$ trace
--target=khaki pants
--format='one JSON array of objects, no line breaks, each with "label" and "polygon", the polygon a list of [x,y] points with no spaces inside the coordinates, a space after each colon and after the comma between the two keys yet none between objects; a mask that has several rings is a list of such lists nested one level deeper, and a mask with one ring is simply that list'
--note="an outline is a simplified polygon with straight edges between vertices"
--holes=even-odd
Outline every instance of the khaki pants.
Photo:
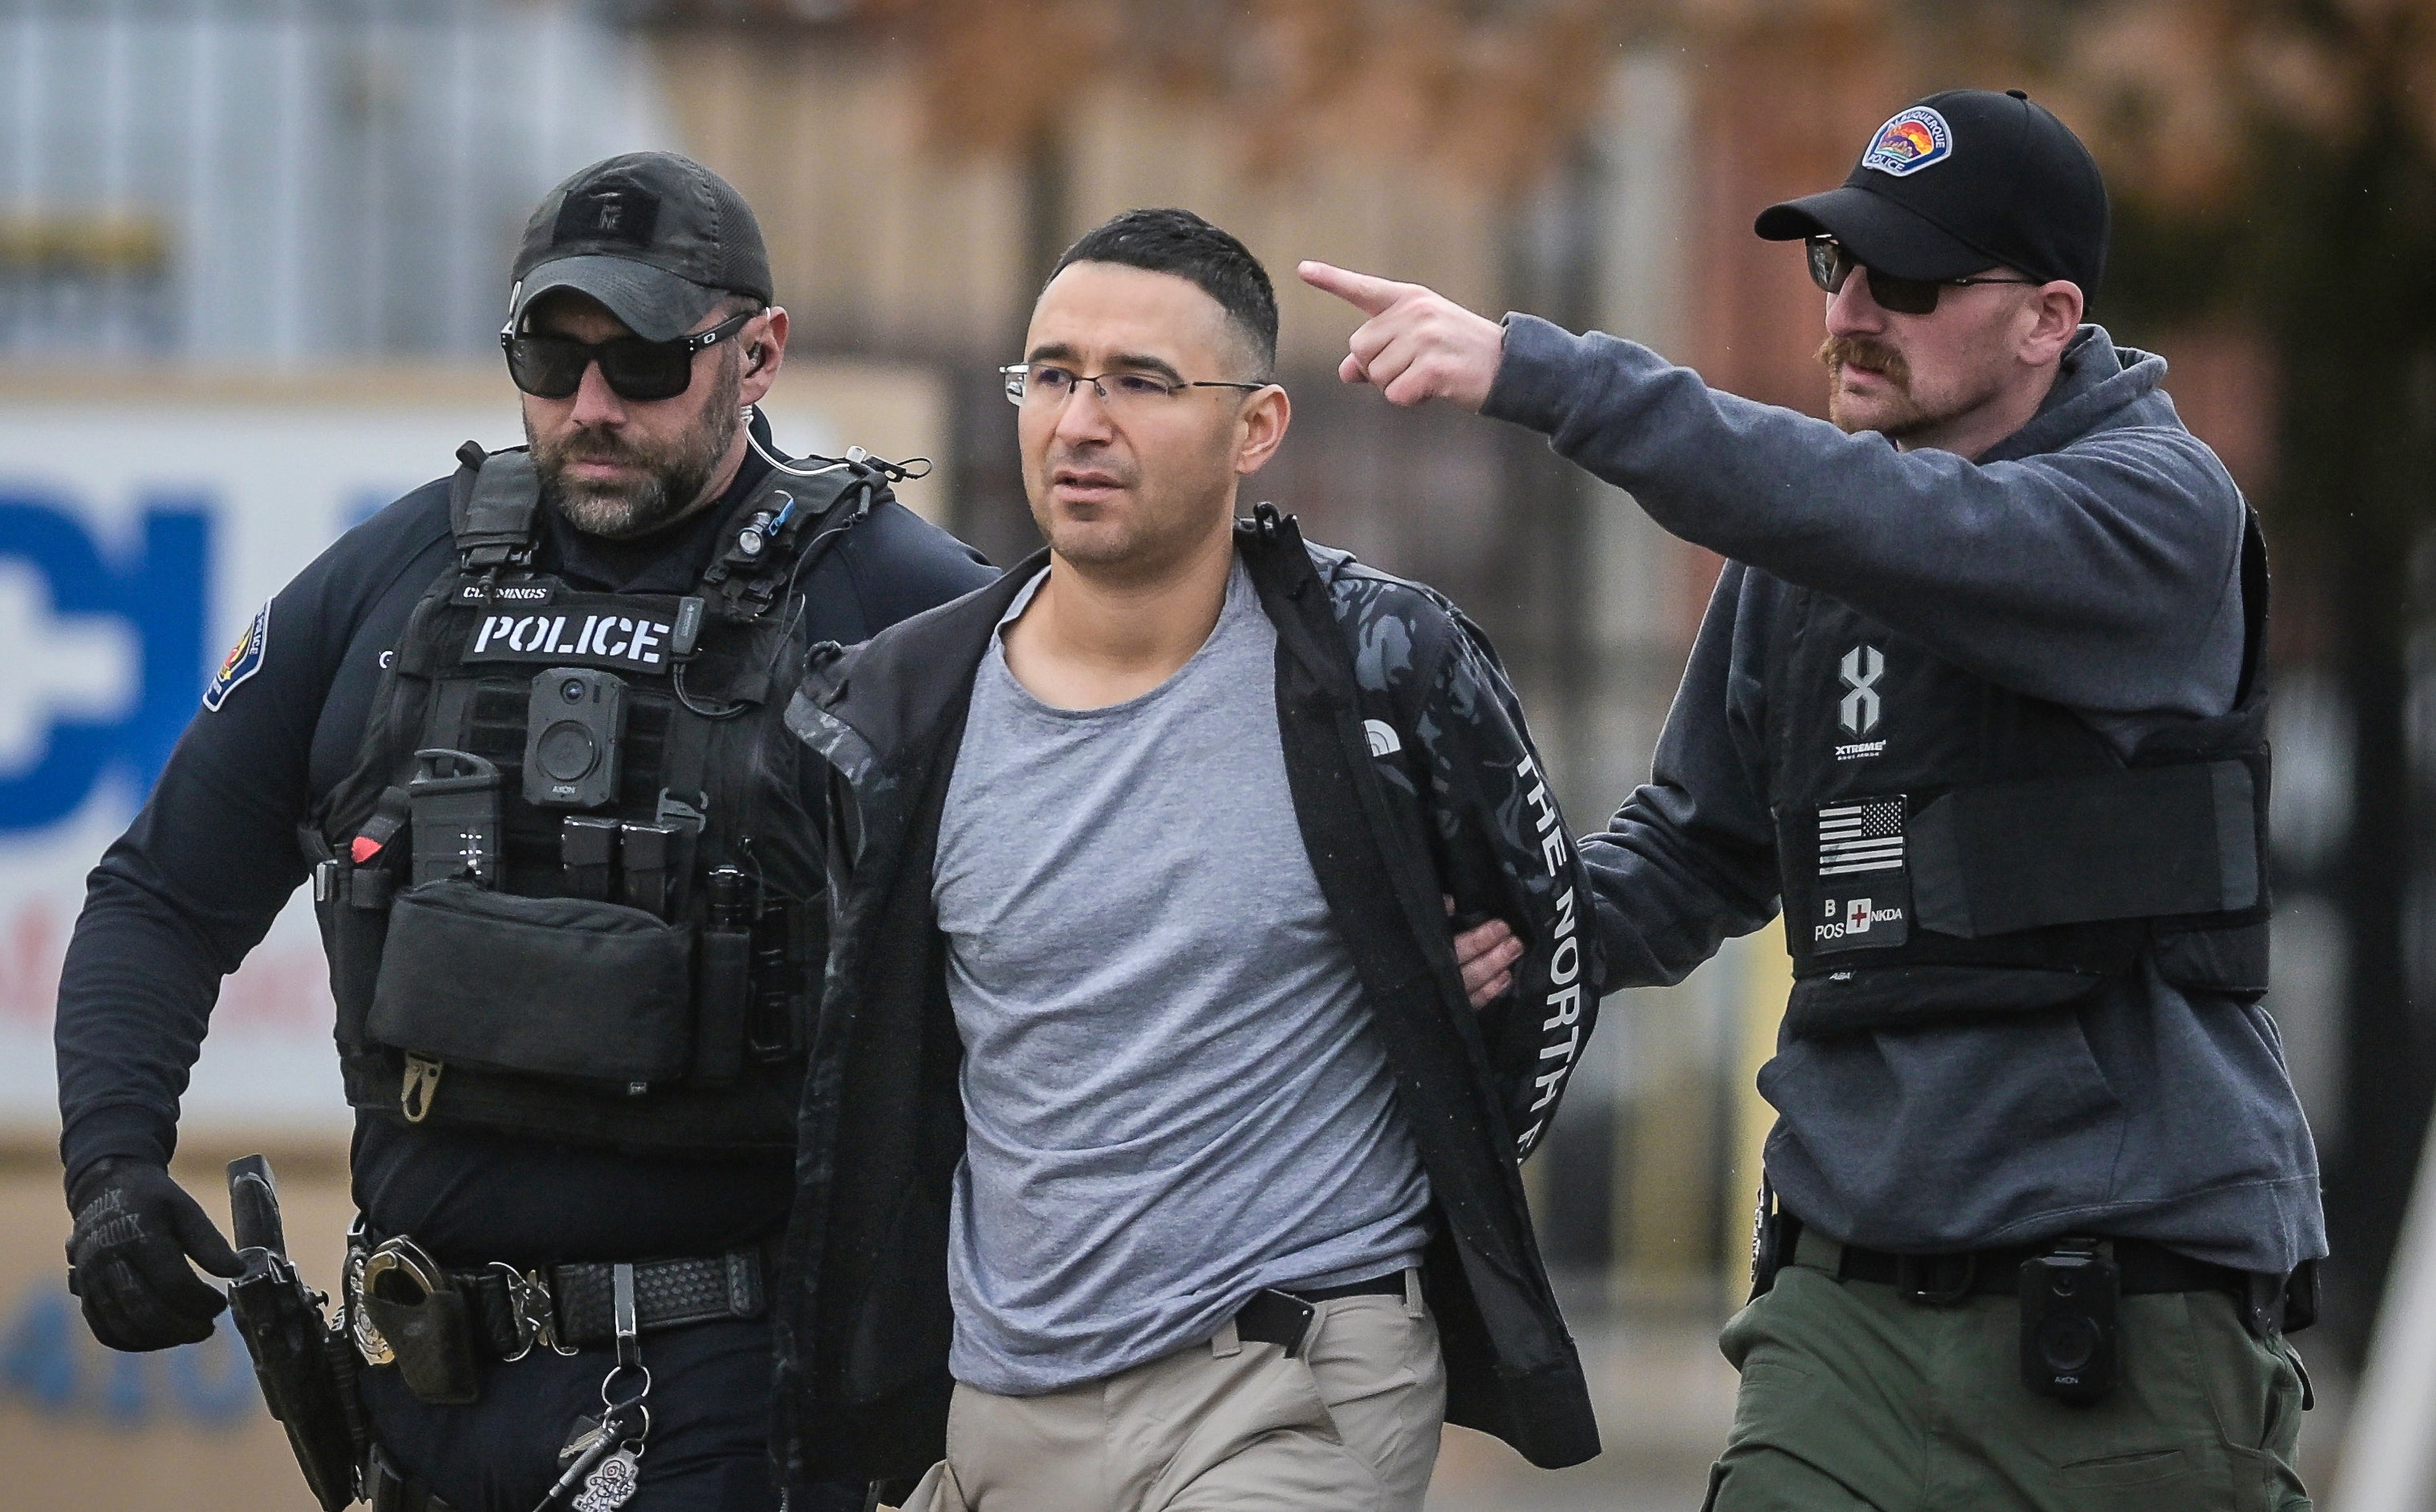
[{"label": "khaki pants", "polygon": [[2293,1469],[2303,1391],[2296,1357],[2283,1339],[2258,1340],[2244,1329],[2231,1296],[2208,1291],[2122,1298],[2120,1382],[2113,1395],[2094,1406],[2071,1406],[2029,1392],[2018,1380],[2019,1303],[2011,1296],[1981,1295],[1946,1307],[1905,1302],[1893,1286],[1836,1277],[1796,1263],[1728,1324],[1720,1343],[1743,1380],[1727,1449],[1714,1469],[1706,1512],[2307,1512],[2309,1502]]},{"label": "khaki pants", "polygon": [[1406,1298],[1366,1295],[1320,1302],[1298,1358],[1278,1346],[1240,1342],[1230,1321],[1214,1340],[1103,1380],[1035,1397],[1000,1397],[959,1383],[954,1389],[947,1434],[948,1457],[927,1474],[905,1504],[905,1512],[1419,1512],[1434,1468],[1444,1409],[1445,1381],[1435,1323],[1411,1287]]}]

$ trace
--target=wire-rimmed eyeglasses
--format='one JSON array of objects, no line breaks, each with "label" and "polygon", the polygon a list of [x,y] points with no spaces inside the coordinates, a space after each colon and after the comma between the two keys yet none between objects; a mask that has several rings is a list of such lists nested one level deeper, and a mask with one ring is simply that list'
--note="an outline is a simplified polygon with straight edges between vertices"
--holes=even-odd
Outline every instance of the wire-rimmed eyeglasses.
[{"label": "wire-rimmed eyeglasses", "polygon": [[1000,368],[1007,399],[1018,406],[1030,402],[1054,408],[1063,406],[1082,385],[1090,385],[1103,404],[1121,408],[1170,398],[1188,388],[1215,388],[1257,391],[1267,384],[1213,380],[1178,380],[1138,370],[1084,376],[1060,364],[1037,362],[1006,365]]}]

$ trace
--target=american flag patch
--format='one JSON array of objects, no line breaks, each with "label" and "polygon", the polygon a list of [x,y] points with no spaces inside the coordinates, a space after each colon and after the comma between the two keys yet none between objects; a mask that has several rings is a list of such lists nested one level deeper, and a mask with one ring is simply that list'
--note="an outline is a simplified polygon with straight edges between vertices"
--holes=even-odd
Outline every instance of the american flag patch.
[{"label": "american flag patch", "polygon": [[1818,814],[1819,875],[1823,877],[1902,869],[1905,863],[1905,797],[1899,795],[1869,799],[1853,804],[1821,808]]}]

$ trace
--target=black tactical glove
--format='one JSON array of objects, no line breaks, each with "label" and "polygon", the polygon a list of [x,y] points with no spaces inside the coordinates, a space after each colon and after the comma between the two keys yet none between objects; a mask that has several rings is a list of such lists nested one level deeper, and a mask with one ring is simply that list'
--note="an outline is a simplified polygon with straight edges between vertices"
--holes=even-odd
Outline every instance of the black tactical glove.
[{"label": "black tactical glove", "polygon": [[69,1198],[76,1224],[67,1246],[71,1291],[81,1298],[84,1318],[99,1343],[128,1352],[156,1350],[209,1338],[217,1316],[228,1304],[221,1291],[200,1279],[188,1265],[188,1256],[215,1276],[235,1277],[243,1269],[237,1256],[198,1203],[160,1167],[134,1160],[105,1160],[84,1174]]}]

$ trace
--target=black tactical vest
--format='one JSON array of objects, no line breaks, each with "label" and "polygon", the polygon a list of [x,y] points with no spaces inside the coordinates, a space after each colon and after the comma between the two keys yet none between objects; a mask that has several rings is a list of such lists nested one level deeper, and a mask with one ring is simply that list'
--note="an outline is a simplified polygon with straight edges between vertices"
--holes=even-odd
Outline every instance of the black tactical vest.
[{"label": "black tactical vest", "polygon": [[356,769],[327,798],[305,834],[338,1009],[337,1034],[350,1103],[409,1122],[476,1125],[556,1140],[653,1151],[707,1153],[792,1148],[802,1068],[825,947],[817,839],[792,783],[792,746],[777,719],[805,659],[797,588],[819,552],[889,494],[884,468],[857,461],[806,478],[776,471],[731,513],[718,539],[726,546],[687,596],[583,592],[533,567],[540,499],[532,462],[522,449],[486,456],[469,443],[449,495],[459,565],[420,600],[381,680]]},{"label": "black tactical vest", "polygon": [[2150,956],[2167,981],[2184,988],[2254,996],[2266,987],[2268,745],[2263,671],[2268,576],[2256,519],[2246,527],[2242,581],[2247,636],[2236,705],[2227,715],[2156,731],[2126,758],[2067,707],[2011,692],[1966,671],[1835,600],[1791,588],[1767,653],[1768,743],[1785,922],[1796,978],[1785,1024],[1793,1034],[1815,1035],[2066,1006]]}]

